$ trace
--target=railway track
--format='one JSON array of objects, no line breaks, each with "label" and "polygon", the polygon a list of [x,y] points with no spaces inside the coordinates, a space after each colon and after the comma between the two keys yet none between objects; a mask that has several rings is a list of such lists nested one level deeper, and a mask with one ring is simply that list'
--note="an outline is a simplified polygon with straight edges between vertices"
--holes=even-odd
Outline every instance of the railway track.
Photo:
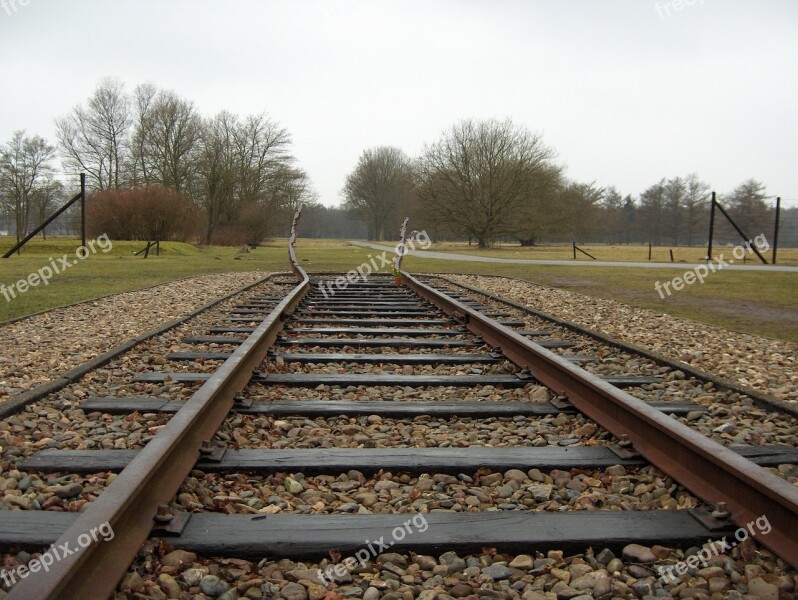
[{"label": "railway track", "polygon": [[[798,457],[788,429],[776,429],[775,443],[735,444],[733,438],[692,426],[716,409],[683,393],[683,381],[644,363],[631,370],[594,347],[516,312],[436,280],[404,275],[404,286],[377,275],[329,295],[297,265],[292,246],[289,252],[295,280],[273,279],[271,292],[255,292],[197,327],[194,334],[149,349],[136,377],[116,382],[113,368],[80,399],[80,412],[108,428],[111,421],[129,428],[124,443],[50,438],[12,457],[13,466],[4,475],[19,490],[34,477],[47,484],[35,499],[40,510],[0,510],[0,544],[5,548],[81,548],[18,582],[8,598],[106,598],[116,589],[117,597],[149,597],[138,573],[155,572],[137,553],[163,539],[175,548],[157,582],[165,597],[203,592],[208,597],[280,597],[302,600],[336,586],[345,596],[412,598],[433,589],[416,576],[449,588],[441,595],[536,598],[534,587],[511,588],[508,583],[538,576],[560,578],[539,589],[565,599],[581,594],[651,596],[655,589],[684,590],[682,582],[658,583],[654,564],[673,565],[676,556],[667,547],[696,547],[765,518],[771,529],[755,539],[794,567],[798,562],[798,492],[788,481]],[[229,590],[218,569],[185,568],[199,556],[230,558],[247,579]],[[567,564],[581,575],[563,577],[564,552],[585,557]],[[286,561],[295,567],[288,579],[274,570]],[[90,495],[77,490],[97,478],[103,481]],[[110,540],[95,535],[102,524],[114,529]],[[365,566],[354,568],[340,558],[363,557]],[[310,581],[304,599],[295,581]],[[67,409],[53,410],[54,418],[71,418]],[[795,591],[786,575],[778,590]],[[476,587],[476,580],[502,589]]]}]

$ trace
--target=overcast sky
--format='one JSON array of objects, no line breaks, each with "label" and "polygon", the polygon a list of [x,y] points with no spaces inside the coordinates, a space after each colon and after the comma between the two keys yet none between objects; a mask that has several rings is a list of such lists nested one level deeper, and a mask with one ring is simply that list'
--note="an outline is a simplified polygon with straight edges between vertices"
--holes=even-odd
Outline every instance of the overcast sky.
[{"label": "overcast sky", "polygon": [[574,179],[616,186],[622,194],[637,194],[660,178],[696,172],[720,192],[728,191],[750,176],[765,182],[768,193],[798,200],[798,1],[668,0],[560,1],[338,1],[0,0],[0,141],[7,141],[16,128],[55,140],[53,120],[87,98],[103,76],[117,77],[130,89],[146,80],[190,98],[206,116],[224,109],[243,115],[265,111],[292,133],[295,154],[326,205],[339,204],[344,179],[365,147],[394,144],[414,156],[458,119],[508,118],[541,134]]}]

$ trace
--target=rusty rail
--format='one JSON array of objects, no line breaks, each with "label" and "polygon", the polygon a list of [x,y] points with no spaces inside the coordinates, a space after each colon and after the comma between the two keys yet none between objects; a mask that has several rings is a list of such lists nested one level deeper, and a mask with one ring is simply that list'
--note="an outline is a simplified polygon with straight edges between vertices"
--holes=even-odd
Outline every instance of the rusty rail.
[{"label": "rusty rail", "polygon": [[408,286],[448,314],[460,317],[470,331],[480,336],[490,345],[498,348],[514,363],[529,370],[536,379],[559,394],[567,396],[570,402],[587,416],[618,437],[627,435],[636,450],[650,462],[698,496],[711,503],[724,502],[734,523],[742,527],[765,515],[773,528],[767,535],[760,535],[755,538],[794,567],[798,567],[798,489],[768,471],[619,389],[504,326],[424,283],[404,271],[403,278]]},{"label": "rusty rail", "polygon": [[[70,548],[73,552],[51,566],[48,572],[40,572],[19,582],[8,595],[9,600],[107,600],[157,522],[177,523],[183,516],[165,514],[162,507],[172,501],[176,492],[199,458],[202,443],[211,440],[232,407],[235,395],[247,385],[253,372],[262,362],[281,329],[284,317],[293,311],[309,288],[309,277],[296,261],[293,251],[294,234],[289,251],[292,270],[300,280],[298,284],[140,452],[135,458],[62,536],[55,543],[56,548]],[[114,536],[109,542],[96,535],[98,528],[107,523],[113,528]],[[294,229],[298,218],[299,210],[294,221]]]}]

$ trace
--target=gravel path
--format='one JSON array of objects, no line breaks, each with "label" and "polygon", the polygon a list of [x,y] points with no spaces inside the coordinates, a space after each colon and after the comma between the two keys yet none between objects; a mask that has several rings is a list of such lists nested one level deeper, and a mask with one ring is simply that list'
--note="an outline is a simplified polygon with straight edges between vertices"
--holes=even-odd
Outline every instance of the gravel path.
[{"label": "gravel path", "polygon": [[0,403],[11,395],[27,390],[104,352],[122,342],[179,317],[215,299],[263,277],[266,273],[256,272],[207,275],[165,284],[148,289],[124,293],[71,307],[57,309],[10,324],[0,328],[0,346],[4,347],[0,360]]},{"label": "gravel path", "polygon": [[454,275],[448,277],[454,281],[475,287],[586,327],[603,332],[620,340],[638,345],[747,386],[760,390],[780,399],[798,403],[798,344],[740,333],[646,309],[637,308],[613,301],[589,296],[523,281],[477,276]]}]

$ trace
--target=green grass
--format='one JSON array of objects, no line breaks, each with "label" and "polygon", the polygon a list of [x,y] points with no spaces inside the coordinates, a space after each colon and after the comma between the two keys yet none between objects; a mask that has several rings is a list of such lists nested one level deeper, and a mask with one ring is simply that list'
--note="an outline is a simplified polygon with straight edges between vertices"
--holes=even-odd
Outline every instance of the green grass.
[{"label": "green grass", "polygon": [[[464,242],[436,242],[428,249],[434,251],[500,258],[545,260],[573,260],[573,252],[571,244],[545,245],[530,247],[521,247],[517,244],[498,244],[488,249],[479,249]],[[577,245],[600,261],[646,262],[648,258],[648,246],[639,244],[626,245],[579,244]],[[706,255],[706,246],[678,247],[656,246],[652,248],[652,262],[671,262],[670,252],[672,248],[675,262],[701,263]],[[798,266],[798,248],[783,248],[778,250],[778,264]],[[723,253],[727,259],[731,256],[732,246],[718,245],[713,250],[713,256]],[[746,258],[747,264],[761,264],[755,254],[749,253]],[[589,262],[590,258],[577,251],[577,260]],[[772,259],[772,251],[762,253],[769,263]]]},{"label": "green grass", "polygon": [[[798,342],[798,273],[743,271],[722,271],[708,276],[704,284],[695,283],[661,301],[654,288],[655,281],[668,281],[682,272],[669,269],[496,264],[457,262],[408,256],[402,266],[412,272],[466,273],[517,277],[598,297],[607,298],[740,331]],[[52,278],[49,285],[33,287],[8,303],[0,293],[0,321],[108,294],[136,289],[185,277],[210,273],[238,271],[284,271],[288,269],[286,239],[276,239],[248,254],[237,255],[235,247],[198,247],[177,243],[163,243],[161,256],[135,257],[131,254],[145,245],[140,242],[114,242],[112,252],[94,254]],[[341,240],[299,239],[296,250],[302,265],[308,272],[343,271],[355,268],[380,252],[351,245]],[[29,275],[64,253],[73,254],[78,242],[61,239],[31,242],[22,255],[0,260],[0,282],[7,286]],[[0,239],[0,249],[12,247],[14,240]]]},{"label": "green grass", "polygon": [[[48,285],[38,285],[8,301],[0,291],[0,321],[109,294],[133,290],[186,277],[209,273],[251,271],[288,271],[287,240],[276,240],[247,254],[237,254],[237,249],[229,247],[208,247],[198,248],[188,244],[170,242],[161,244],[161,256],[151,255],[146,259],[132,254],[146,246],[140,242],[114,242],[112,250],[107,253],[98,252],[53,276]],[[66,253],[74,261],[74,251],[80,242],[61,239],[45,241],[32,241],[26,246],[22,255],[0,260],[0,283],[9,286],[50,264],[49,258],[53,257],[58,265],[58,258]],[[327,271],[338,271],[355,267],[367,259],[370,251],[333,240],[320,243],[314,240],[300,240],[297,247],[301,263],[306,270]],[[13,246],[13,240],[0,239],[0,249],[4,252]]]}]

